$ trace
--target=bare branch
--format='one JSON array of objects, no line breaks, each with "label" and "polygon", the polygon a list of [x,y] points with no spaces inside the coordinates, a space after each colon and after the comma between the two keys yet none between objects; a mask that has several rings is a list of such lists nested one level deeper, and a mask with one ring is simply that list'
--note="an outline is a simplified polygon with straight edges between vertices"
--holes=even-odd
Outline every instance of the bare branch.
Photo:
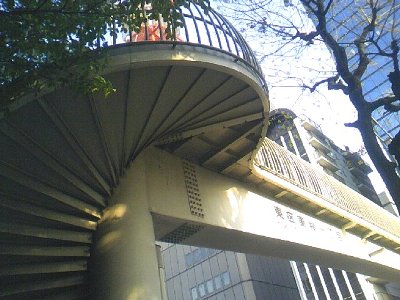
[{"label": "bare branch", "polygon": [[388,75],[389,81],[390,81],[392,86],[391,87],[394,94],[396,98],[400,100],[400,77],[399,60],[398,55],[400,50],[396,40],[391,41],[392,56],[394,71],[389,73]]},{"label": "bare branch", "polygon": [[308,9],[312,9],[311,4],[317,5],[317,11],[314,11],[316,16],[318,20],[317,30],[330,49],[332,50],[337,66],[337,72],[343,79],[348,86],[353,81],[351,79],[352,75],[349,69],[347,56],[345,50],[332,35],[327,28],[327,22],[325,8],[322,0],[310,1],[312,0],[302,0],[302,2]]},{"label": "bare branch", "polygon": [[358,120],[353,122],[348,123],[344,123],[344,126],[354,128],[359,128],[360,123]]},{"label": "bare branch", "polygon": [[305,84],[302,85],[303,88],[309,89],[311,93],[315,91],[319,86],[325,83],[329,83],[329,81],[334,80],[338,78],[336,75],[335,77],[333,77],[327,78],[317,82],[312,86],[309,86]]},{"label": "bare branch", "polygon": [[[256,15],[265,25],[258,32],[271,33],[282,38],[281,45],[274,54],[283,56],[281,50],[288,45],[287,40],[297,45],[298,49],[304,48],[320,38],[330,50],[336,66],[336,73],[323,72],[322,77],[318,76],[312,83],[302,80],[297,81],[304,91],[319,92],[319,86],[326,83],[329,89],[342,91],[349,96],[349,99],[357,111],[357,120],[345,125],[359,130],[364,141],[365,147],[391,193],[395,199],[400,192],[400,182],[394,169],[394,164],[388,161],[377,141],[373,125],[371,121],[371,114],[375,109],[380,107],[392,112],[400,110],[400,81],[398,35],[399,30],[396,12],[400,5],[394,1],[370,0],[341,2],[332,0],[300,0],[306,10],[306,15],[311,18],[315,26],[314,30],[308,26],[299,26],[293,17],[278,18],[278,14],[273,14],[274,18],[270,18],[271,13]],[[382,97],[372,102],[367,101],[365,87],[362,82],[370,64],[370,59],[375,61],[378,65],[390,63],[394,66],[394,71],[388,74],[389,80],[392,85],[393,94],[382,94],[375,97]],[[247,12],[251,14],[249,3],[263,3],[262,0],[252,1],[240,0]],[[291,81],[285,81],[291,72],[286,72],[279,77],[286,86],[290,85]],[[391,33],[393,41],[392,45],[387,45]],[[278,77],[276,73],[271,73],[274,80]],[[365,83],[369,82],[370,78],[365,78]],[[338,11],[346,13],[339,16]],[[284,20],[276,25],[277,20]],[[395,202],[400,208],[400,201]],[[268,11],[273,9],[268,6]]]},{"label": "bare branch", "polygon": [[386,96],[381,98],[380,98],[368,104],[370,105],[371,111],[372,111],[382,106],[385,106],[385,109],[387,105],[389,105],[398,100],[395,96]]},{"label": "bare branch", "polygon": [[372,16],[370,22],[364,27],[362,32],[360,36],[355,40],[355,44],[357,48],[359,57],[359,64],[353,73],[357,79],[361,79],[367,68],[370,61],[368,57],[365,52],[365,44],[367,36],[370,32],[373,32],[376,25],[377,15],[378,11],[377,2],[373,4],[373,1],[369,1]]},{"label": "bare branch", "polygon": [[333,2],[333,0],[329,0],[329,1],[324,11],[325,16],[326,14],[329,10],[330,9]]},{"label": "bare branch", "polygon": [[383,107],[388,111],[392,112],[396,112],[400,111],[400,105],[392,104],[388,104]]},{"label": "bare branch", "polygon": [[344,84],[342,80],[341,81],[339,77],[339,79],[335,81],[328,81],[328,89],[331,90],[341,90],[344,94],[348,95],[349,94],[349,90],[347,85]]},{"label": "bare branch", "polygon": [[319,12],[313,8],[312,5],[313,4],[315,4],[314,1],[310,0],[302,0],[303,4],[305,5],[307,9],[311,11],[312,13],[316,14]]},{"label": "bare branch", "polygon": [[394,67],[394,70],[398,72],[400,71],[399,68],[399,61],[398,57],[400,50],[399,46],[396,40],[394,38],[391,43],[392,55]]},{"label": "bare branch", "polygon": [[339,75],[337,74],[338,75],[321,80],[317,82],[312,86],[309,86],[305,84],[302,85],[302,87],[307,89],[311,91],[309,92],[314,92],[317,88],[319,86],[325,83],[329,84],[328,85],[328,89],[331,90],[341,90],[344,94],[348,94],[348,88],[340,79]]},{"label": "bare branch", "polygon": [[293,40],[297,38],[298,38],[308,43],[308,44],[312,44],[315,37],[319,36],[319,33],[316,31],[315,31],[308,33],[303,33],[299,31],[297,31],[295,35],[292,36],[292,38]]}]

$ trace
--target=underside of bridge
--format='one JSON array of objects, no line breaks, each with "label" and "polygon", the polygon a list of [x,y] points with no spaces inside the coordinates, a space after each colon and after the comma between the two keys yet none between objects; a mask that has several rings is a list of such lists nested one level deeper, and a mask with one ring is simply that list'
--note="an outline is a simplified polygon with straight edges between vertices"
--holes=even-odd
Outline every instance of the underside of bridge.
[{"label": "underside of bridge", "polygon": [[178,152],[190,147],[196,162],[219,172],[223,172],[253,150],[260,139],[268,109],[267,94],[257,74],[250,66],[223,52],[199,47],[169,44],[144,44],[125,45],[113,49],[107,76],[112,82],[118,92],[105,99],[101,96],[87,96],[65,89],[56,91],[34,98],[21,99],[0,120],[0,174],[1,178],[0,203],[0,236],[1,248],[0,295],[19,299],[41,297],[85,297],[88,265],[94,232],[113,192],[127,168],[142,150],[153,144]]},{"label": "underside of bridge", "polygon": [[[7,299],[86,299],[91,296],[89,286],[101,292],[110,292],[110,284],[115,283],[114,294],[98,296],[103,299],[159,299],[160,293],[152,294],[150,285],[160,283],[156,279],[154,240],[196,244],[311,261],[334,265],[394,280],[400,267],[388,264],[384,257],[397,258],[400,247],[399,222],[357,194],[322,177],[287,153],[264,141],[269,111],[268,94],[262,74],[247,46],[233,52],[226,39],[229,51],[202,45],[198,43],[165,41],[128,43],[111,47],[106,75],[117,91],[105,99],[102,95],[84,95],[68,89],[59,89],[19,99],[0,116],[0,297]],[[303,240],[296,240],[296,232],[282,231],[278,237],[266,229],[282,224],[266,217],[268,208],[276,211],[293,209],[303,218],[325,220],[329,231],[337,229],[349,232],[351,242],[364,252],[358,256],[335,248],[314,245],[313,233]],[[242,39],[223,24],[208,21],[215,30],[226,30],[225,37],[244,46]],[[250,203],[254,211],[244,219],[238,203]],[[145,157],[152,158],[151,168],[147,167]],[[179,162],[168,167],[165,161]],[[234,219],[241,219],[240,227]],[[127,223],[121,222],[128,214]],[[195,17],[205,23],[205,18]]]}]

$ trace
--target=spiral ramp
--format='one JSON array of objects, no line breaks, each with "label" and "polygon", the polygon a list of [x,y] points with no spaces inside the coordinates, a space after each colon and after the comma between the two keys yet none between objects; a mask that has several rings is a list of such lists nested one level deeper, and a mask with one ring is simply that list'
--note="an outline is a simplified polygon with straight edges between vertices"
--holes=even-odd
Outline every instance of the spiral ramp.
[{"label": "spiral ramp", "polygon": [[108,201],[125,170],[141,151],[152,144],[198,164],[219,172],[229,174],[229,169],[255,148],[265,124],[265,113],[268,109],[266,90],[257,72],[236,58],[220,51],[184,45],[124,45],[113,50],[107,75],[117,92],[106,98],[99,96],[86,96],[67,89],[61,89],[17,102],[0,120],[0,299],[87,299],[89,295],[87,285],[89,263],[94,232]]}]

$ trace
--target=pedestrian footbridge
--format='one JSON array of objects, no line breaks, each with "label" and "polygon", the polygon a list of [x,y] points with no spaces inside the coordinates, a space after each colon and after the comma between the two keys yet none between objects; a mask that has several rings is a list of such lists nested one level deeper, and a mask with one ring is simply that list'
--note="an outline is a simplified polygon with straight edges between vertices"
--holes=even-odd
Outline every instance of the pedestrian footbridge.
[{"label": "pedestrian footbridge", "polygon": [[218,13],[211,11],[206,14],[193,5],[181,11],[184,22],[178,37],[165,40],[161,26],[158,38],[139,40],[111,46],[105,75],[118,91],[107,98],[100,95],[85,95],[66,88],[55,89],[19,99],[0,114],[0,298],[12,299],[161,299],[160,282],[155,240],[189,244],[289,258],[362,273],[395,282],[400,279],[400,224],[399,220],[354,191],[320,172],[265,138],[269,112],[268,92],[262,74],[253,54],[238,32]]}]

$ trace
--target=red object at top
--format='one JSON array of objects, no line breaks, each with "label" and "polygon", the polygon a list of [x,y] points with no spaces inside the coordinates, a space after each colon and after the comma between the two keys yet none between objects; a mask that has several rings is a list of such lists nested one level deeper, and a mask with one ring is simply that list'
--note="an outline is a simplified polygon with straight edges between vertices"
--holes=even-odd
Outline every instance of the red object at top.
[{"label": "red object at top", "polygon": [[[144,23],[142,25],[139,32],[132,32],[130,41],[127,37],[127,42],[133,41],[131,42],[152,41],[162,41],[171,40],[171,38],[167,37],[165,30],[168,28],[162,24],[160,26],[157,21],[155,24],[147,24],[147,26],[146,27]],[[176,40],[180,41],[181,40],[178,35],[177,37],[176,35]],[[146,37],[146,30],[147,32],[147,40]]]},{"label": "red object at top", "polygon": [[[148,41],[171,40],[169,39],[171,38],[167,38],[166,31],[166,27],[162,23],[161,26],[157,23],[153,24],[148,24],[146,27],[144,23],[141,25],[141,29],[139,33],[135,32],[132,32],[131,37],[131,42]],[[177,36],[176,40],[180,40],[181,39]],[[146,29],[147,31],[147,40],[146,37]]]}]

